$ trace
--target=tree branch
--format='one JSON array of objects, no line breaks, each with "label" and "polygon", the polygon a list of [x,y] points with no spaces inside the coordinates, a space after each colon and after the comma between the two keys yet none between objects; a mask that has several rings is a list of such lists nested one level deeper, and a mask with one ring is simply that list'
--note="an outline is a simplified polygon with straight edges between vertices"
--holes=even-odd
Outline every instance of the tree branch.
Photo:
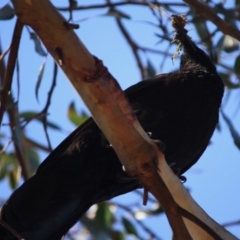
[{"label": "tree branch", "polygon": [[200,2],[201,1],[193,0],[182,0],[185,2],[193,8],[194,8],[197,13],[203,16],[207,19],[214,23],[224,34],[229,35],[235,38],[240,41],[240,31],[233,27],[228,23],[222,19],[206,5],[205,4]]},{"label": "tree branch", "polygon": [[[1,96],[1,112],[0,114],[2,118],[6,108],[8,115],[9,121],[9,125],[11,129],[12,140],[14,144],[15,153],[22,170],[22,175],[25,180],[29,179],[32,175],[29,163],[26,158],[23,144],[22,143],[23,137],[23,133],[20,129],[20,125],[18,115],[18,106],[14,103],[12,95],[10,91],[11,90],[12,80],[14,70],[17,57],[18,48],[19,48],[20,37],[22,30],[23,26],[21,22],[17,21],[16,23],[14,32],[10,49],[10,53],[9,55],[7,69],[2,58],[0,62],[0,77],[3,81],[3,88]],[[8,103],[12,107],[7,108]],[[2,53],[2,49],[0,47],[0,53]],[[2,54],[3,57],[6,54]]]},{"label": "tree branch", "polygon": [[4,113],[7,108],[9,96],[11,91],[12,80],[15,67],[17,58],[18,51],[20,40],[21,35],[23,27],[23,24],[17,20],[16,22],[14,31],[12,39],[10,51],[7,65],[7,69],[5,73],[3,84],[3,88],[1,91],[1,99],[0,118],[0,128],[1,126],[2,120]]},{"label": "tree branch", "polygon": [[[145,6],[149,6],[149,3],[151,3],[157,6],[162,6],[166,5],[167,6],[171,5],[172,6],[176,6],[180,7],[185,6],[185,4],[176,2],[174,3],[173,1],[170,5],[168,2],[147,1],[138,1],[132,0],[134,1],[129,0],[127,1],[123,1],[112,3],[98,4],[94,4],[82,6],[76,6],[74,9],[75,10],[83,10],[96,9],[100,9],[110,7],[114,7],[128,5],[134,5]],[[68,11],[72,10],[72,8],[70,7],[58,7],[56,8],[60,11]]]}]

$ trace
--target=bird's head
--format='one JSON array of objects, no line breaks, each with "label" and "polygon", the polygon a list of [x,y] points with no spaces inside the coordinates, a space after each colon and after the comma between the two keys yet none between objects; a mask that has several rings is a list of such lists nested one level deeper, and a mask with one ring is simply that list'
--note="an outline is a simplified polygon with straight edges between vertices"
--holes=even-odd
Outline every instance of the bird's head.
[{"label": "bird's head", "polygon": [[185,36],[189,39],[183,39],[183,43],[182,41],[183,47],[183,53],[181,59],[180,66],[180,70],[182,71],[194,69],[198,70],[197,69],[205,71],[216,72],[216,68],[214,64],[212,62],[209,56],[201,49],[195,45],[187,35]]},{"label": "bird's head", "polygon": [[216,72],[216,68],[207,54],[202,50],[198,47],[196,45],[187,34],[188,31],[184,28],[187,22],[186,18],[182,15],[173,15],[172,18],[172,25],[174,28],[176,33],[173,39],[173,43],[174,42],[180,43],[179,44],[177,51],[177,55],[181,49],[183,49],[183,53],[181,58],[180,69],[181,71],[200,70],[207,71]]}]

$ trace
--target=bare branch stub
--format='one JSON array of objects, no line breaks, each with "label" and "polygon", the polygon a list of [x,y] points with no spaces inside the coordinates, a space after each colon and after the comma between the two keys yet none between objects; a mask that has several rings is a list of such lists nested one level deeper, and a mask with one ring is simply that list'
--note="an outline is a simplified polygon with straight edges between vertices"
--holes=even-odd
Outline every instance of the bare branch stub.
[{"label": "bare branch stub", "polygon": [[64,21],[63,24],[65,28],[66,26],[66,29],[71,30],[75,29],[79,29],[80,25],[78,24],[68,23],[70,22]]},{"label": "bare branch stub", "polygon": [[100,77],[104,79],[105,80],[110,79],[114,79],[114,81],[116,81],[114,77],[110,74],[106,66],[104,66],[103,62],[95,56],[93,55],[95,62],[95,64],[96,70],[88,75],[85,75],[83,79],[83,81],[90,83],[92,83],[98,80],[99,78]]}]

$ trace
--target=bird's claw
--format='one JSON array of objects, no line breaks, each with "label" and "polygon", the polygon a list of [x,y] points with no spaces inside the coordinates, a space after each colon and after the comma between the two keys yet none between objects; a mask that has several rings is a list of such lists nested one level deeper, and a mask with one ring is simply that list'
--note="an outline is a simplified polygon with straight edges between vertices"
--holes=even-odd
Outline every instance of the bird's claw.
[{"label": "bird's claw", "polygon": [[178,176],[181,182],[181,183],[185,183],[187,180],[187,178],[185,176],[181,175],[182,176]]},{"label": "bird's claw", "polygon": [[188,180],[187,179],[185,176],[181,175],[180,176],[181,169],[179,168],[174,167],[176,163],[174,162],[175,163],[170,163],[169,166],[171,168],[175,175],[177,175],[181,182],[184,183]]}]

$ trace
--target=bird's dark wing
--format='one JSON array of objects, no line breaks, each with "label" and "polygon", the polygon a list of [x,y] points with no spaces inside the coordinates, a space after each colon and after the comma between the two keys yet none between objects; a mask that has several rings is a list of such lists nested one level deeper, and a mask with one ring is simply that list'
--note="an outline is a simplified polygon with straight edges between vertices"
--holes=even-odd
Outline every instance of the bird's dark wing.
[{"label": "bird's dark wing", "polygon": [[78,141],[75,140],[78,139],[84,131],[85,130],[93,128],[96,128],[96,124],[91,117],[90,118],[86,120],[83,124],[78,127],[66,138],[56,147],[52,153],[50,153],[48,157],[42,162],[37,171],[37,172],[44,171],[44,170],[52,165],[57,164],[57,160],[58,161],[60,156],[66,152],[66,151],[72,147],[73,147],[74,143]]}]

